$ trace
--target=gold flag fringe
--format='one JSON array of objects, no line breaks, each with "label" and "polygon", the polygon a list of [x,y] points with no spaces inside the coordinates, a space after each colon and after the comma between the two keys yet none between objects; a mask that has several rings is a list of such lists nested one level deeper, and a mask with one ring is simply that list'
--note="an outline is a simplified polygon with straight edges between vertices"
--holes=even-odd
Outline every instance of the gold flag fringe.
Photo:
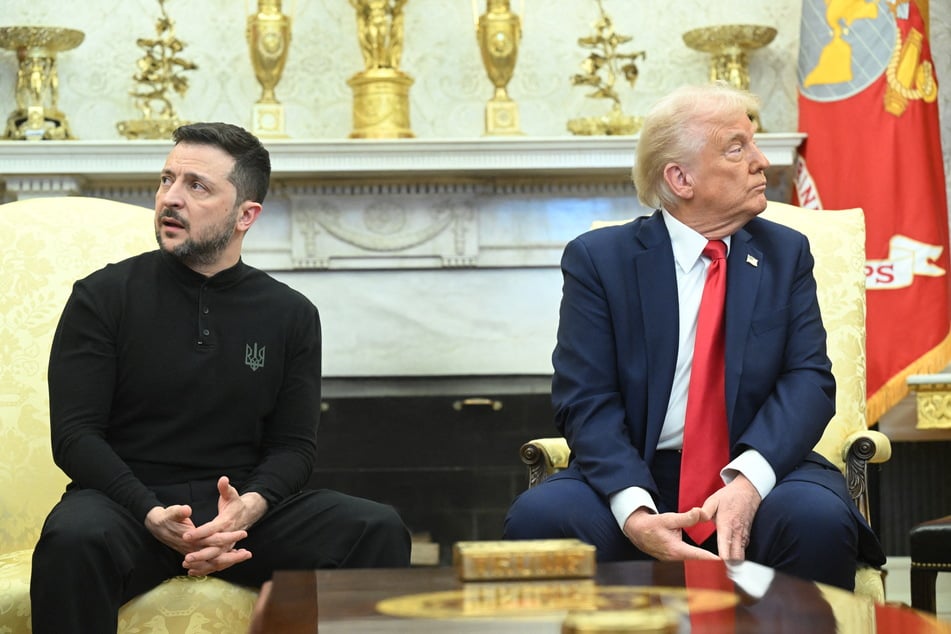
[{"label": "gold flag fringe", "polygon": [[945,368],[951,360],[951,331],[942,342],[888,380],[885,385],[867,398],[867,419],[869,427],[874,426],[885,413],[893,407],[909,393],[907,382],[908,377],[915,374],[927,374],[934,373]]}]

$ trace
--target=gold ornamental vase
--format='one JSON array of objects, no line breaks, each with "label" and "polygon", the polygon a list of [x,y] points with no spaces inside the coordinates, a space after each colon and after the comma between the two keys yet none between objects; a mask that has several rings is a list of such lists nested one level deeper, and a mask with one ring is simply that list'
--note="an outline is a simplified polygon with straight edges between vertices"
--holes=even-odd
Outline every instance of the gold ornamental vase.
[{"label": "gold ornamental vase", "polygon": [[[767,26],[740,24],[696,28],[683,34],[683,40],[687,46],[695,50],[711,54],[709,77],[711,82],[721,80],[740,90],[750,90],[750,81],[748,52],[761,48],[772,42],[778,32],[775,28]],[[757,112],[754,121],[759,131],[763,131]]]},{"label": "gold ornamental vase", "polygon": [[84,41],[84,32],[72,29],[55,27],[12,26],[0,28],[0,48],[17,51],[18,67],[15,92],[16,108],[8,118],[4,138],[17,140],[74,139],[66,116],[58,107],[59,81],[56,62],[58,53],[75,48]]},{"label": "gold ornamental vase", "polygon": [[489,78],[495,88],[494,96],[487,102],[485,113],[485,135],[521,135],[518,106],[507,93],[507,86],[513,76],[522,32],[520,17],[511,11],[509,0],[487,0],[487,12],[479,17],[476,26],[477,37],[483,63]]},{"label": "gold ornamental vase", "polygon": [[286,137],[284,107],[276,98],[275,89],[281,78],[287,60],[291,38],[291,18],[282,13],[282,0],[259,0],[257,13],[248,16],[246,32],[252,64],[256,78],[262,89],[261,98],[253,105],[252,118],[252,132],[259,137]]},{"label": "gold ornamental vase", "polygon": [[357,73],[347,81],[353,92],[353,130],[349,138],[407,138],[415,136],[410,127],[409,104],[409,89],[414,80],[399,68],[403,42],[403,8],[408,0],[348,0],[356,12],[358,40],[365,63],[365,70]]}]

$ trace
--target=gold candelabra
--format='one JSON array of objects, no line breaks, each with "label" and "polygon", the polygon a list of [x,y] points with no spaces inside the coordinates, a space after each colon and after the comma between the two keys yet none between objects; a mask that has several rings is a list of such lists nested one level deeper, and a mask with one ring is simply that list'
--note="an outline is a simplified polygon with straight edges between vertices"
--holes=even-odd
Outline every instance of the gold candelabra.
[{"label": "gold candelabra", "polygon": [[252,132],[261,137],[285,137],[285,119],[284,106],[276,99],[275,88],[280,80],[287,60],[291,35],[292,18],[282,13],[282,0],[258,0],[256,13],[248,16],[246,34],[255,76],[262,88],[262,95],[253,107],[252,116]]},{"label": "gold candelabra", "polygon": [[625,135],[637,133],[642,125],[642,118],[625,114],[618,94],[614,87],[619,76],[623,76],[633,88],[639,73],[635,60],[646,58],[646,52],[623,53],[618,50],[620,45],[630,42],[632,37],[619,34],[614,30],[613,21],[605,11],[601,0],[596,0],[601,17],[594,23],[595,35],[577,39],[579,45],[592,51],[582,62],[583,73],[575,74],[571,79],[573,85],[594,87],[594,91],[585,96],[590,98],[611,100],[613,106],[608,114],[598,117],[577,118],[568,121],[567,128],[575,135]]},{"label": "gold candelabra", "polygon": [[133,97],[136,105],[143,115],[141,119],[124,121],[117,123],[118,132],[129,139],[167,139],[175,129],[186,122],[179,119],[168,91],[173,91],[183,97],[188,88],[188,79],[182,72],[197,69],[197,65],[180,57],[185,44],[175,36],[174,23],[169,17],[164,6],[166,0],[158,0],[161,13],[155,27],[157,38],[138,38],[135,43],[146,52],[137,62],[138,72],[132,76],[137,85],[129,94]]},{"label": "gold candelabra", "polygon": [[403,45],[404,7],[408,0],[348,0],[356,12],[358,42],[364,59],[365,69],[351,77],[348,82],[354,94],[353,107],[353,130],[350,138],[405,138],[414,136],[410,128],[409,107],[409,89],[414,80],[399,68]]},{"label": "gold candelabra", "polygon": [[66,115],[58,107],[59,80],[56,63],[57,53],[75,48],[83,42],[85,33],[73,29],[50,27],[13,26],[0,28],[0,48],[17,51],[18,67],[15,92],[16,108],[8,118],[4,138],[19,140],[73,139]]},{"label": "gold candelabra", "polygon": [[[711,82],[721,80],[740,90],[750,90],[749,62],[747,53],[767,45],[774,39],[777,33],[776,29],[767,26],[735,24],[705,27],[694,29],[683,34],[683,40],[687,46],[695,50],[712,54],[709,69],[709,78]],[[758,113],[753,113],[755,126],[763,132]]]},{"label": "gold candelabra", "polygon": [[[520,16],[511,11],[509,0],[487,0],[487,11],[476,20],[476,33],[483,63],[489,78],[495,88],[494,95],[487,103],[485,113],[485,135],[521,135],[518,106],[509,96],[506,88],[513,75],[522,33]],[[473,0],[473,14],[477,11]],[[524,3],[521,12],[524,14]]]}]

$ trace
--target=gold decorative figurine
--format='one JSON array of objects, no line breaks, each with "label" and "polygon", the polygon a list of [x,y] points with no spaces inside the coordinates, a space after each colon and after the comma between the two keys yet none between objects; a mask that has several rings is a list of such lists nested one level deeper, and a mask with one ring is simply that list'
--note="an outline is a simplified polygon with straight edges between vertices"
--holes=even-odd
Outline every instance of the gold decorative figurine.
[{"label": "gold decorative figurine", "polygon": [[583,74],[576,74],[571,79],[573,85],[591,86],[596,89],[586,96],[593,98],[613,101],[611,112],[604,116],[571,119],[568,123],[569,131],[577,135],[628,135],[639,132],[643,118],[627,115],[623,111],[620,99],[614,87],[619,75],[623,76],[633,87],[638,76],[638,70],[635,61],[646,57],[646,52],[618,53],[618,46],[631,41],[632,37],[616,33],[611,19],[604,10],[601,0],[596,0],[601,17],[594,23],[595,35],[578,39],[578,45],[593,51],[582,63]]},{"label": "gold decorative figurine", "polygon": [[165,0],[157,0],[162,14],[156,23],[156,38],[140,38],[136,40],[136,45],[145,50],[145,55],[137,61],[138,72],[132,77],[138,86],[129,93],[134,99],[137,107],[143,114],[142,119],[117,122],[118,132],[129,139],[168,139],[176,128],[186,123],[179,119],[168,93],[172,89],[182,97],[188,89],[188,79],[181,72],[197,69],[197,65],[178,56],[184,48],[184,43],[176,37],[173,23],[165,9]]},{"label": "gold decorative figurine", "polygon": [[[517,135],[522,134],[519,123],[518,105],[508,95],[506,88],[513,75],[521,36],[521,21],[518,15],[511,12],[509,0],[487,0],[487,12],[478,18],[476,25],[477,38],[481,53],[482,60],[490,80],[495,88],[494,96],[487,102],[485,113],[485,135]],[[475,14],[475,0],[473,0],[473,10]]]},{"label": "gold decorative figurine", "polygon": [[409,89],[414,80],[399,69],[403,43],[403,8],[408,0],[348,0],[356,11],[358,39],[364,60],[365,70],[357,73],[347,81],[354,93],[353,110],[353,130],[350,138],[408,138],[414,136],[410,128],[409,113]]},{"label": "gold decorative figurine", "polygon": [[18,68],[15,92],[16,108],[8,118],[4,138],[18,140],[73,139],[66,116],[57,106],[59,82],[56,63],[57,53],[75,48],[83,42],[85,33],[71,28],[15,26],[0,28],[0,47],[17,52]]},{"label": "gold decorative figurine", "polygon": [[291,18],[281,12],[281,0],[258,0],[258,13],[248,16],[246,33],[253,67],[257,81],[262,85],[262,95],[253,107],[252,118],[252,132],[260,137],[285,137],[285,117],[284,108],[275,95],[275,87],[280,80],[286,63],[291,37]]},{"label": "gold decorative figurine", "polygon": [[[739,90],[749,90],[750,86],[749,66],[747,52],[766,46],[773,40],[777,33],[776,28],[754,25],[721,25],[694,29],[683,34],[683,40],[687,46],[695,50],[712,54],[709,70],[710,81],[724,80]],[[760,124],[758,113],[754,113],[755,123],[759,131],[763,131]]]}]

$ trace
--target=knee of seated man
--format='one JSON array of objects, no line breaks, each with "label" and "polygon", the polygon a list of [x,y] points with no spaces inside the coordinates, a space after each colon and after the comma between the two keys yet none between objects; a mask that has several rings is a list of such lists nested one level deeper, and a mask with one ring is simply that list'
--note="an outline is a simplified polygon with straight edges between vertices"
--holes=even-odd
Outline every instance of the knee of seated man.
[{"label": "knee of seated man", "polygon": [[795,540],[801,544],[814,544],[818,547],[834,544],[854,546],[857,539],[857,529],[850,510],[843,499],[834,492],[823,486],[815,483],[799,481],[781,482],[763,501],[756,516],[769,515],[784,534],[795,536]]},{"label": "knee of seated man", "polygon": [[527,490],[515,498],[508,511],[504,520],[503,533],[503,539],[534,539],[555,537],[557,532],[556,527],[560,521],[545,497],[539,493],[541,488]]}]

